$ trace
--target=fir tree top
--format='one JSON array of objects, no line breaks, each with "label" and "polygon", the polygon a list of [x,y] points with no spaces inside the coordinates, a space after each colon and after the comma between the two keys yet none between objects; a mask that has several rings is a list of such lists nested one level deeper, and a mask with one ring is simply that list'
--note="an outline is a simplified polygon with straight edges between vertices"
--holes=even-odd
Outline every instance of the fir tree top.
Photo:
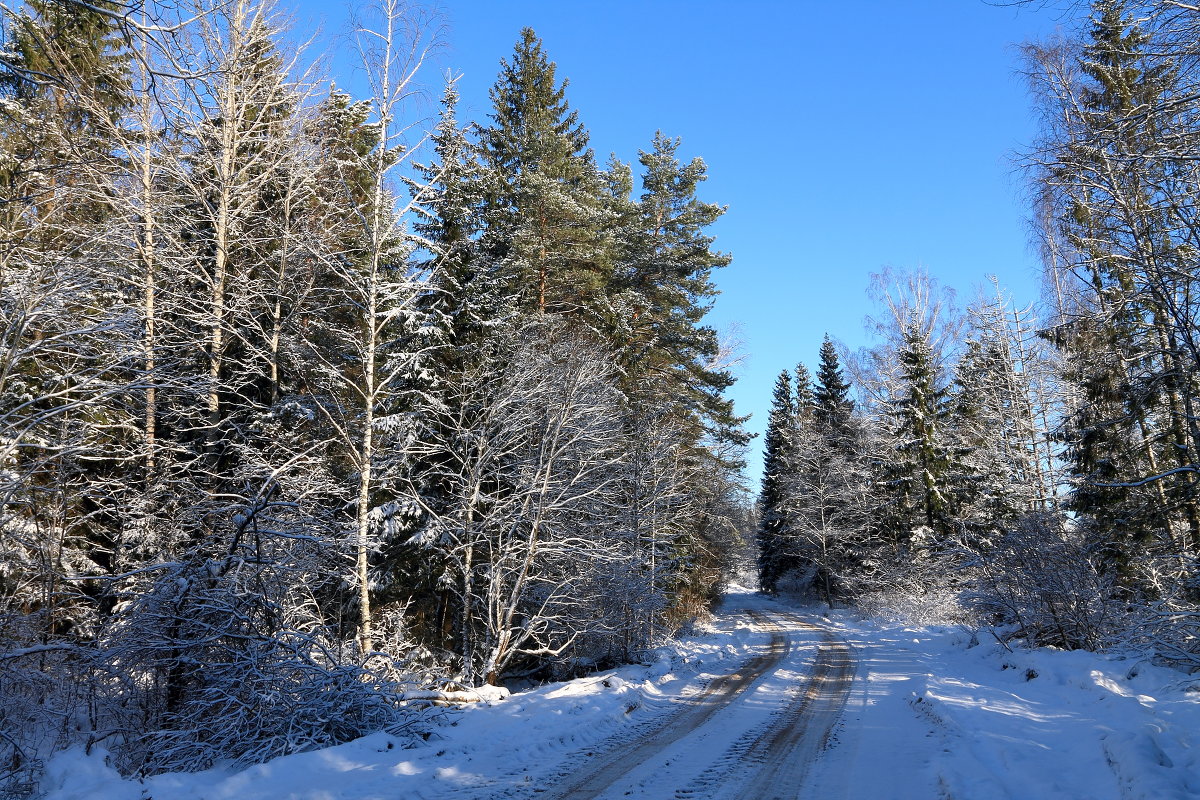
[{"label": "fir tree top", "polygon": [[838,428],[844,427],[848,423],[854,408],[854,402],[849,395],[850,385],[845,379],[836,348],[827,333],[820,349],[817,382],[813,395],[816,416],[819,421],[828,426]]},{"label": "fir tree top", "polygon": [[[489,94],[493,105],[492,124],[485,132],[484,145],[491,165],[508,175],[517,176],[529,171],[550,172],[550,177],[567,178],[576,176],[562,173],[575,160],[591,165],[594,159],[588,147],[589,135],[578,119],[578,113],[570,109],[565,96],[568,80],[556,84],[556,64],[547,58],[541,41],[529,27],[522,30],[511,60],[502,59],[500,73]],[[572,169],[579,170],[582,164]]]}]

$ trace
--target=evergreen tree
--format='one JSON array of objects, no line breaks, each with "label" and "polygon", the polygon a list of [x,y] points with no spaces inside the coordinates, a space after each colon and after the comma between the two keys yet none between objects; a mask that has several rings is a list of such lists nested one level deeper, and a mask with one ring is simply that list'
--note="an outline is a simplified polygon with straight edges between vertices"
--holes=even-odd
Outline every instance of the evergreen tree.
[{"label": "evergreen tree", "polygon": [[944,544],[952,532],[951,505],[953,500],[949,484],[953,463],[944,428],[949,408],[949,390],[942,383],[928,336],[914,320],[902,330],[902,346],[898,354],[899,364],[898,382],[891,401],[894,438],[896,442],[895,460],[885,466],[884,473],[897,504],[887,523],[889,538],[900,545],[920,539],[919,546]]},{"label": "evergreen tree", "polygon": [[789,453],[793,445],[792,436],[796,414],[796,404],[789,371],[780,372],[775,383],[770,414],[764,440],[764,463],[762,483],[758,500],[759,518],[757,537],[759,552],[758,568],[760,585],[764,591],[775,592],[778,580],[785,570],[787,526],[784,485],[787,475]]},{"label": "evergreen tree", "polygon": [[713,250],[714,238],[705,231],[725,212],[722,207],[701,201],[695,194],[706,177],[706,166],[700,158],[683,165],[676,154],[681,141],[658,132],[652,150],[640,152],[643,191],[618,233],[618,266],[612,287],[613,305],[620,318],[616,342],[631,384],[640,384],[657,398],[666,398],[676,405],[680,421],[697,442],[703,436],[743,443],[742,420],[733,413],[732,401],[722,395],[734,381],[727,368],[714,366],[720,347],[716,331],[702,322],[717,292],[711,281],[712,271],[730,264],[730,256]]},{"label": "evergreen tree", "polygon": [[797,419],[803,422],[814,422],[817,412],[817,390],[814,390],[812,379],[808,368],[802,363],[798,363],[793,371],[794,381],[794,402]]},{"label": "evergreen tree", "polygon": [[565,99],[566,81],[557,84],[555,63],[549,61],[533,29],[525,28],[510,61],[503,60],[501,72],[490,93],[493,105],[492,124],[481,131],[481,144],[490,179],[484,207],[486,226],[483,243],[487,257],[498,263],[519,306],[524,311],[577,315],[586,312],[594,326],[611,278],[611,242],[606,219],[605,184],[588,144],[588,134]]},{"label": "evergreen tree", "polygon": [[[107,245],[119,159],[112,137],[130,103],[128,55],[111,19],[99,12],[70,4],[34,0],[18,12],[4,9],[4,46],[0,53],[0,353],[0,455],[7,467],[0,483],[0,537],[12,542],[0,547],[7,575],[0,579],[0,618],[11,601],[31,611],[28,621],[39,620],[30,632],[44,640],[94,630],[98,596],[107,594],[107,586],[79,579],[111,570],[121,509],[111,498],[112,478],[125,470],[125,429],[130,421],[120,400],[128,380],[125,360],[134,326],[124,294],[113,288],[123,276],[119,260]],[[37,595],[19,597],[19,588]]]},{"label": "evergreen tree", "polygon": [[32,209],[40,218],[96,222],[109,206],[101,192],[78,191],[85,182],[84,174],[114,172],[113,134],[131,104],[130,57],[116,20],[109,14],[117,5],[104,0],[94,7],[54,0],[30,0],[20,13],[5,12],[6,42],[0,54],[0,92],[11,100],[2,111],[7,123],[3,143],[7,164],[0,164],[0,185],[18,193],[19,204],[8,209]]},{"label": "evergreen tree", "polygon": [[1078,61],[1081,79],[1068,88],[1069,106],[1053,162],[1043,178],[1059,211],[1055,234],[1068,250],[1066,265],[1080,277],[1074,296],[1060,302],[1063,318],[1050,337],[1064,353],[1065,377],[1080,390],[1063,430],[1073,484],[1069,505],[1084,518],[1114,567],[1129,578],[1141,553],[1154,541],[1182,540],[1193,553],[1200,551],[1200,515],[1194,466],[1200,433],[1194,424],[1192,376],[1196,360],[1181,344],[1193,322],[1178,300],[1190,292],[1189,247],[1172,235],[1193,203],[1173,196],[1183,177],[1165,131],[1184,123],[1174,102],[1178,69],[1171,56],[1160,54],[1152,34],[1124,0],[1099,0],[1092,5],[1092,25]]},{"label": "evergreen tree", "polygon": [[817,384],[814,391],[815,419],[826,430],[832,432],[841,432],[847,428],[854,410],[854,402],[850,397],[850,385],[845,379],[835,346],[826,333],[819,352],[819,364],[817,372]]},{"label": "evergreen tree", "polygon": [[1019,429],[1025,409],[1017,405],[1011,390],[1015,382],[1013,364],[1002,342],[989,338],[970,338],[957,366],[948,422],[959,471],[952,479],[959,518],[963,524],[968,546],[978,551],[1012,525],[1022,513],[1032,509],[1030,495],[1037,490],[1025,459]]},{"label": "evergreen tree", "polygon": [[1039,366],[1028,342],[1022,341],[1022,314],[1008,311],[1001,296],[994,302],[977,304],[969,310],[970,330],[964,351],[956,364],[948,421],[949,433],[956,469],[952,480],[957,518],[966,534],[966,544],[976,552],[984,552],[1004,531],[1013,529],[1021,515],[1052,508],[1054,491],[1044,458],[1048,444],[1047,423],[1036,383]]},{"label": "evergreen tree", "polygon": [[439,121],[431,137],[434,160],[427,164],[416,165],[417,180],[409,181],[421,201],[415,210],[419,220],[413,227],[420,243],[431,253],[424,266],[428,273],[429,290],[423,305],[442,318],[445,329],[445,344],[439,355],[444,370],[459,369],[489,331],[510,313],[496,266],[485,258],[478,241],[485,226],[482,217],[486,180],[479,147],[470,140],[456,116],[459,94],[454,82],[447,81]]},{"label": "evergreen tree", "polygon": [[[470,396],[460,390],[455,376],[473,373],[492,357],[498,338],[503,337],[513,317],[513,303],[495,263],[481,250],[479,238],[484,229],[482,214],[486,178],[480,150],[457,119],[458,91],[453,81],[447,81],[438,123],[431,136],[433,158],[429,163],[415,165],[417,178],[408,180],[413,195],[420,198],[414,231],[428,256],[422,265],[428,276],[418,305],[439,329],[439,340],[429,355],[430,385],[416,408],[423,442],[452,442],[460,425],[473,425],[475,410],[469,407]],[[417,638],[431,646],[455,650],[461,658],[465,675],[473,669],[473,627],[478,624],[472,607],[472,559],[458,560],[436,546],[436,527],[462,509],[456,507],[462,500],[460,455],[452,448],[426,448],[411,469],[408,491],[419,497],[423,512],[408,546],[398,550],[390,561],[391,581],[399,593],[406,593],[408,624]]]}]

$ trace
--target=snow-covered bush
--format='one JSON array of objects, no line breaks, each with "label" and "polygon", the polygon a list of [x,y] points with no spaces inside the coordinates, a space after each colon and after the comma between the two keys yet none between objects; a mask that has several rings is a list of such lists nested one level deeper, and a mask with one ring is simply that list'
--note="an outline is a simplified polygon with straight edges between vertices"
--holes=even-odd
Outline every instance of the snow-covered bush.
[{"label": "snow-covered bush", "polygon": [[[124,608],[102,641],[111,675],[131,676],[133,680],[109,687],[108,716],[99,722],[115,734],[106,743],[122,772],[142,774],[203,769],[218,763],[244,765],[291,753],[339,744],[397,723],[401,712],[395,698],[404,690],[366,667],[352,645],[339,639],[306,594],[308,582],[301,570],[273,568],[273,559],[196,559],[167,567]],[[304,563],[294,552],[287,562]]]},{"label": "snow-covered bush", "polygon": [[883,590],[862,594],[855,600],[855,608],[866,616],[911,625],[953,625],[965,622],[969,613],[962,605],[958,592],[933,587],[911,587]]},{"label": "snow-covered bush", "polygon": [[1113,599],[1112,578],[1101,573],[1094,564],[1083,533],[1059,516],[1031,514],[1021,519],[1016,526],[999,537],[991,549],[975,561],[976,580],[966,599],[984,623],[1008,630],[1009,638],[1020,638],[1035,646],[1047,645],[1071,649],[1098,649],[1113,640],[1118,628],[1118,605]]},{"label": "snow-covered bush", "polygon": [[65,643],[54,643],[12,648],[0,653],[0,749],[0,797],[23,797],[35,787],[43,762],[58,750],[79,743],[88,725],[88,666],[92,652],[87,648]]}]

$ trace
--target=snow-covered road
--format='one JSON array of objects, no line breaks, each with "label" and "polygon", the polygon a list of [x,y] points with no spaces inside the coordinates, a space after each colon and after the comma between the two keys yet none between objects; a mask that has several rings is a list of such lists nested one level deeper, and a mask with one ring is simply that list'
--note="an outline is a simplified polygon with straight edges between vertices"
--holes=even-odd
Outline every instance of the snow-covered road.
[{"label": "snow-covered road", "polygon": [[[681,710],[658,721],[657,728],[632,741],[621,741],[594,754],[582,771],[542,796],[560,800],[590,800],[608,797],[710,797],[742,800],[799,797],[805,775],[821,753],[845,703],[856,668],[851,648],[839,636],[806,622],[795,614],[744,609],[751,625],[769,635],[768,651],[751,659],[735,671],[717,679],[693,698],[681,698]],[[814,658],[812,637],[819,637]]]}]

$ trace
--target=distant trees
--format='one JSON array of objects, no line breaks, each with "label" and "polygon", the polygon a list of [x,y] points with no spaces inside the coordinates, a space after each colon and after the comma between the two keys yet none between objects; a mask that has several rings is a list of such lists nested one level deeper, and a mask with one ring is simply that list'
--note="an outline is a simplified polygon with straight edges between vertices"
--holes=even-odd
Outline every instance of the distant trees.
[{"label": "distant trees", "polygon": [[[759,514],[757,541],[759,554],[758,571],[760,584],[765,591],[775,591],[780,575],[787,571],[789,562],[786,541],[788,533],[788,517],[785,510],[787,499],[785,483],[791,471],[789,460],[794,448],[795,436],[799,433],[797,423],[798,409],[791,374],[784,370],[776,379],[764,442],[764,460],[762,484],[758,498]],[[807,397],[808,385],[801,386],[802,396]]]},{"label": "distant trees", "polygon": [[[816,594],[831,605],[889,591],[921,592],[968,588],[997,540],[1027,515],[1056,508],[1054,466],[1048,459],[1050,408],[1040,346],[1029,339],[1029,313],[1011,312],[1003,299],[977,301],[965,320],[954,311],[951,297],[924,274],[883,274],[872,289],[884,313],[875,328],[883,341],[851,362],[859,385],[855,402],[836,347],[827,336],[820,347],[816,386],[809,392],[804,366],[796,369],[803,391],[791,392],[789,372],[779,377],[767,439],[763,491],[759,499],[760,582],[771,592],[784,583]],[[965,324],[968,334],[960,353],[957,348]]]},{"label": "distant trees", "polygon": [[759,499],[759,581],[766,591],[775,591],[788,573],[819,593],[832,607],[835,597],[849,596],[847,581],[851,579],[857,554],[861,550],[869,513],[866,452],[857,421],[852,417],[854,407],[834,343],[826,336],[821,348],[816,387],[812,386],[808,371],[802,364],[796,367],[794,391],[790,372],[781,373],[777,381],[766,438],[763,486]]}]

